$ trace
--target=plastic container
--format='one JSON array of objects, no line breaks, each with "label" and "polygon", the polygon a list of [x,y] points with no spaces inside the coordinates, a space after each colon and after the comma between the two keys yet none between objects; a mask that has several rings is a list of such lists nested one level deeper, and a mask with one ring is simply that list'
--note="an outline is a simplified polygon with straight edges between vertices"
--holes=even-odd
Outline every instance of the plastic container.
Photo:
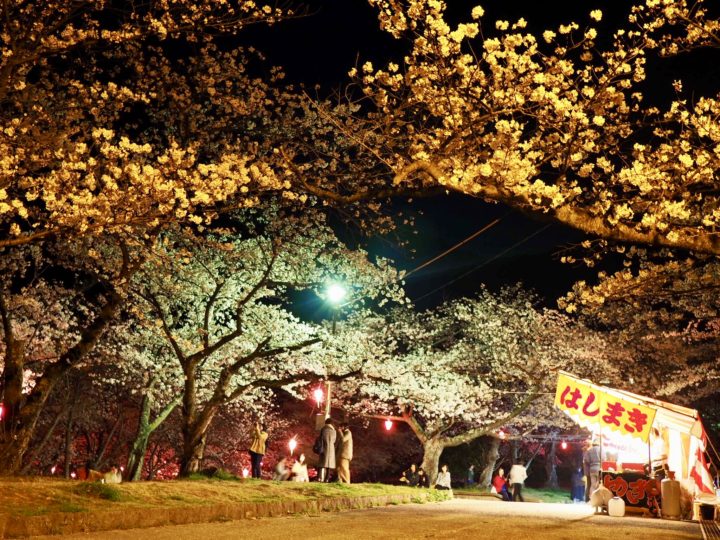
[{"label": "plastic container", "polygon": [[614,517],[623,517],[625,514],[625,502],[622,498],[615,496],[608,503],[608,515]]},{"label": "plastic container", "polygon": [[679,518],[681,515],[680,492],[680,483],[676,480],[667,478],[662,480],[661,485],[661,510],[663,518]]}]

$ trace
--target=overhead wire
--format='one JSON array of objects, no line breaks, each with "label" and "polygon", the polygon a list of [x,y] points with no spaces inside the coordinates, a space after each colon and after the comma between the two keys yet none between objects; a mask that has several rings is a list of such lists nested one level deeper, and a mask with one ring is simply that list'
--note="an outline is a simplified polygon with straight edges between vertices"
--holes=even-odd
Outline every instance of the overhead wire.
[{"label": "overhead wire", "polygon": [[431,291],[422,295],[414,300],[414,302],[418,302],[431,295],[462,279],[468,275],[476,271],[511,251],[547,229],[552,225],[548,224],[530,234],[506,249],[460,275]]}]

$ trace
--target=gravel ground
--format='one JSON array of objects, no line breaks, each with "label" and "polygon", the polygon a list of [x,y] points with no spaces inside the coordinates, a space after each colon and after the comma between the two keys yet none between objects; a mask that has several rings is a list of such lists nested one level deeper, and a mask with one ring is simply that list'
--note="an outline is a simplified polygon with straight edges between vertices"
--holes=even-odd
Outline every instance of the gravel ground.
[{"label": "gravel ground", "polygon": [[[491,500],[455,500],[447,502],[421,505],[415,504],[306,516],[297,516],[190,525],[71,535],[63,538],[101,540],[168,540],[293,539],[389,539],[460,538],[472,536],[483,538],[557,539],[570,540],[630,539],[649,538],[655,540],[702,539],[699,524],[690,522],[681,522],[639,517],[612,518],[607,516],[594,516],[590,507],[583,505],[536,503],[509,503]],[[57,537],[34,537],[50,540]]]}]

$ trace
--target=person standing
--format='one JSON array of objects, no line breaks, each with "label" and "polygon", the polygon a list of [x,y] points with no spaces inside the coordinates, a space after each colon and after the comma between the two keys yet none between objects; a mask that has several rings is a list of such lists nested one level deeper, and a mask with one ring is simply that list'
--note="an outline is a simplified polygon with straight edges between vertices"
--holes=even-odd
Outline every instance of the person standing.
[{"label": "person standing", "polygon": [[514,501],[519,500],[524,503],[524,499],[522,495],[522,490],[523,484],[527,477],[527,472],[523,462],[519,461],[511,467],[509,475],[509,482],[512,488],[512,500]]},{"label": "person standing", "polygon": [[252,478],[261,478],[261,470],[262,460],[266,450],[266,443],[268,435],[263,426],[258,422],[256,422],[253,436],[253,440],[249,450],[251,464]]},{"label": "person standing", "polygon": [[353,441],[352,434],[347,424],[342,424],[339,428],[339,437],[341,442],[339,450],[338,465],[337,471],[338,475],[338,482],[350,484],[351,482],[350,469],[350,463],[353,458]]},{"label": "person standing", "polygon": [[473,487],[475,483],[475,471],[474,466],[475,465],[471,464],[468,469],[467,474],[467,479],[466,483],[467,487]]},{"label": "person standing", "polygon": [[585,481],[582,469],[581,467],[577,467],[574,471],[571,478],[572,491],[571,492],[571,498],[573,502],[584,502],[585,492]]},{"label": "person standing", "polygon": [[587,503],[590,499],[590,495],[599,487],[599,475],[601,468],[601,464],[600,447],[599,443],[596,439],[586,450],[583,455],[583,466],[586,479],[585,500]]},{"label": "person standing", "polygon": [[336,469],[336,458],[335,445],[337,437],[336,431],[334,427],[332,418],[326,418],[325,424],[321,430],[320,435],[323,442],[323,451],[319,456],[319,476],[318,480],[321,482],[329,482],[331,470]]}]

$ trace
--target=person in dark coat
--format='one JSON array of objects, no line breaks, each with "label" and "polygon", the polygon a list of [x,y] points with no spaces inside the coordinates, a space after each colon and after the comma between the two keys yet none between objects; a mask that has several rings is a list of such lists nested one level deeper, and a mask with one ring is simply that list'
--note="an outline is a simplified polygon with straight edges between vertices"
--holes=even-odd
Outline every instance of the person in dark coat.
[{"label": "person in dark coat", "polygon": [[420,479],[416,464],[410,464],[410,468],[403,472],[401,477],[399,480],[400,482],[405,483],[409,486],[413,487],[417,487]]},{"label": "person in dark coat", "polygon": [[337,436],[336,430],[333,425],[333,420],[327,417],[325,424],[321,430],[320,435],[323,441],[323,452],[319,456],[319,475],[318,480],[321,482],[330,482],[331,471],[336,468],[336,456],[335,447]]}]

